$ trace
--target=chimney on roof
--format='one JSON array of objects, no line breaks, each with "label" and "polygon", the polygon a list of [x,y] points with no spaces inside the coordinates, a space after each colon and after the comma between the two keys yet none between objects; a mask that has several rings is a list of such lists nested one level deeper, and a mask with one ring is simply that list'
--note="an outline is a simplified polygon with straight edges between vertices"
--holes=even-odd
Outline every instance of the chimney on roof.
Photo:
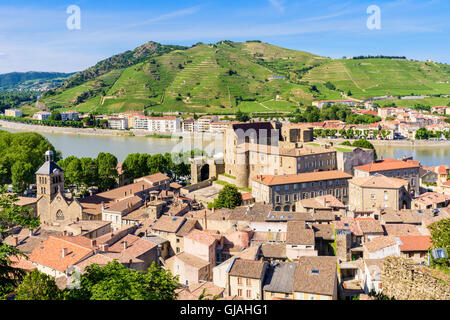
[{"label": "chimney on roof", "polygon": [[104,243],[106,244],[102,244],[100,247],[101,252],[106,252],[108,249],[108,244]]},{"label": "chimney on roof", "polygon": [[14,236],[13,239],[14,246],[18,246],[19,242],[19,237],[18,236]]},{"label": "chimney on roof", "polygon": [[62,258],[65,258],[68,254],[68,248],[64,248],[60,251],[62,251]]},{"label": "chimney on roof", "polygon": [[123,242],[123,250],[126,250],[127,248],[127,241],[123,241],[122,244]]},{"label": "chimney on roof", "polygon": [[97,241],[98,240],[95,239],[91,240],[91,245],[92,247],[96,247],[97,245]]},{"label": "chimney on roof", "polygon": [[29,233],[30,237],[33,237],[34,236],[34,232],[31,228]]}]

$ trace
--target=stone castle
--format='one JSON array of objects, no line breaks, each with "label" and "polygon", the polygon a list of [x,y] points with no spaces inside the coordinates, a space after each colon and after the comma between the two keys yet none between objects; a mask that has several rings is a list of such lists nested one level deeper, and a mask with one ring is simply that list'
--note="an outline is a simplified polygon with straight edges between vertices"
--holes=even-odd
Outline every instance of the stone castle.
[{"label": "stone castle", "polygon": [[331,146],[326,144],[322,146],[313,142],[314,138],[313,128],[300,124],[289,124],[274,122],[257,122],[253,123],[246,123],[232,124],[225,131],[223,145],[223,158],[219,159],[195,158],[191,161],[191,171],[192,183],[196,184],[209,179],[217,179],[224,176],[239,188],[250,188],[252,179],[258,175],[288,175],[322,171],[341,170],[351,174],[354,166],[373,162],[373,150],[349,147],[351,152],[340,152]]}]

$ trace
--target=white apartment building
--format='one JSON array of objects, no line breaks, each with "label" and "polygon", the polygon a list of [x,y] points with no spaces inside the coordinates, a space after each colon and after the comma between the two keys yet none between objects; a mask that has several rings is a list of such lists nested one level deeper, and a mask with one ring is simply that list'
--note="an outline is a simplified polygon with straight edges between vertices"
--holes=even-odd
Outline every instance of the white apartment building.
[{"label": "white apartment building", "polygon": [[183,126],[183,132],[192,132],[196,131],[197,123],[195,119],[191,118],[188,118],[184,120],[183,123],[182,128]]},{"label": "white apartment building", "polygon": [[225,132],[225,130],[229,128],[231,124],[236,124],[240,122],[236,121],[218,121],[216,122],[212,122],[210,125],[210,132],[213,133],[221,133]]},{"label": "white apartment building", "polygon": [[33,116],[33,119],[42,120],[40,121],[47,120],[49,117],[50,119],[51,114],[50,112],[42,111],[38,111],[40,112],[36,112]]},{"label": "white apartment building", "polygon": [[176,117],[149,117],[148,120],[148,129],[150,132],[161,133],[173,133],[180,132],[181,130],[181,122],[180,118]]},{"label": "white apartment building", "polygon": [[79,113],[75,111],[69,111],[65,112],[61,112],[61,120],[64,121],[78,121],[79,119]]},{"label": "white apartment building", "polygon": [[149,118],[145,116],[139,115],[133,117],[133,128],[135,129],[139,129],[148,130],[149,128]]},{"label": "white apartment building", "polygon": [[125,118],[111,118],[109,119],[108,120],[108,124],[109,128],[119,130],[124,130],[128,129],[128,120]]},{"label": "white apartment building", "polygon": [[218,121],[218,117],[216,116],[203,116],[197,120],[197,126],[198,132],[210,132],[211,130],[211,124]]},{"label": "white apartment building", "polygon": [[6,109],[5,112],[5,116],[12,117],[22,117],[22,111],[17,109]]}]

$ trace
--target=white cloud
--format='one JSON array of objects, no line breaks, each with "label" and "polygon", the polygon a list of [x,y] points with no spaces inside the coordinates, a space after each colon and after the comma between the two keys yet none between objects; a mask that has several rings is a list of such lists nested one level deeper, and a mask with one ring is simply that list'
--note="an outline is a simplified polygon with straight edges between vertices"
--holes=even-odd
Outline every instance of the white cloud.
[{"label": "white cloud", "polygon": [[284,13],[285,9],[284,5],[282,4],[284,4],[284,0],[269,0],[270,3],[281,12]]}]

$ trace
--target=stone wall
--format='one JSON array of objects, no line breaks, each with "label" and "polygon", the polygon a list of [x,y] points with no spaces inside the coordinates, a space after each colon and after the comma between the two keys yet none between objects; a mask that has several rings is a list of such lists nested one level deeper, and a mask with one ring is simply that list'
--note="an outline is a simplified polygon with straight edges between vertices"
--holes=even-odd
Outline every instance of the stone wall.
[{"label": "stone wall", "polygon": [[422,265],[413,264],[407,259],[395,257],[387,257],[385,261],[381,277],[383,288],[383,292],[386,296],[393,297],[397,300],[450,300],[450,276],[444,274],[435,270],[427,268]]}]

